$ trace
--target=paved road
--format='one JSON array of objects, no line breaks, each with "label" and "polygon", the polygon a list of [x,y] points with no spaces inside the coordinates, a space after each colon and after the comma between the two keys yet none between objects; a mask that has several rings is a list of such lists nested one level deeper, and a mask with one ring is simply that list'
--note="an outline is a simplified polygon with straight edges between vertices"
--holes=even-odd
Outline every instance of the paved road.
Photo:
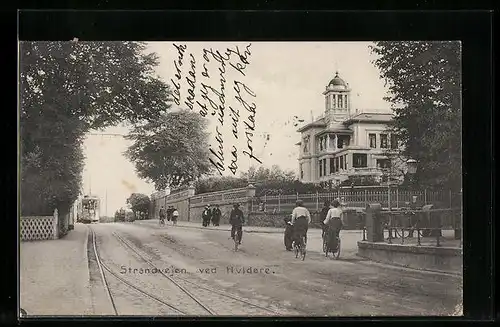
[{"label": "paved road", "polygon": [[[235,253],[227,230],[222,226],[218,229],[202,229],[187,225],[159,227],[155,221],[142,221],[134,223],[115,223],[90,225],[95,232],[100,260],[119,277],[107,273],[108,286],[113,296],[117,313],[121,315],[173,315],[177,314],[202,315],[312,315],[316,316],[425,315],[451,315],[462,301],[461,278],[456,276],[410,270],[371,263],[356,256],[356,242],[362,237],[360,232],[345,231],[342,235],[342,252],[340,260],[327,259],[321,252],[321,236],[319,230],[309,230],[308,253],[305,261],[300,261],[290,252],[284,250],[282,234],[266,232],[245,233],[240,251]],[[114,314],[113,309],[101,283],[94,255],[89,255],[93,302],[95,307],[101,308],[99,314]],[[170,279],[153,270],[153,265],[167,274]],[[133,285],[135,289],[125,285],[123,280]]]}]

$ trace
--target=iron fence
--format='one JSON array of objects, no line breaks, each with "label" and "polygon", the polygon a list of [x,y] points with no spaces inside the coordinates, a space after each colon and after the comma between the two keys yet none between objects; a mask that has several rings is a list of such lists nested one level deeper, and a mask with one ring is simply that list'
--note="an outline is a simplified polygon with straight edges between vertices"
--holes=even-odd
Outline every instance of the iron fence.
[{"label": "iron fence", "polygon": [[305,206],[310,210],[315,211],[321,210],[324,202],[328,201],[332,202],[335,199],[340,199],[341,203],[346,207],[357,208],[365,208],[368,203],[380,203],[385,210],[393,210],[408,207],[412,204],[416,203],[420,206],[433,203],[440,206],[450,208],[454,205],[453,200],[455,195],[451,191],[437,190],[414,190],[395,188],[382,188],[378,187],[361,189],[357,188],[341,189],[335,192],[321,193],[303,194],[264,196],[252,199],[252,211],[283,212],[291,212],[295,206],[295,202],[299,199],[303,201]]},{"label": "iron fence", "polygon": [[[379,223],[382,224],[385,241],[390,244],[394,243],[399,239],[401,245],[416,242],[416,246],[421,246],[424,241],[438,247],[442,246],[443,241],[447,241],[454,240],[459,241],[459,247],[462,247],[462,208],[444,208],[442,209],[416,210],[405,209],[381,212],[381,218]],[[363,240],[366,240],[366,229],[363,225]]]}]

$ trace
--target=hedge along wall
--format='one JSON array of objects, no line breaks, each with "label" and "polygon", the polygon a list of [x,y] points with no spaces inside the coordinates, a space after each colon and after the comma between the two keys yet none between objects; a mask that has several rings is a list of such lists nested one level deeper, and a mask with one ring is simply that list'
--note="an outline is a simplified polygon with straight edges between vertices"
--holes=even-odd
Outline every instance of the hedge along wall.
[{"label": "hedge along wall", "polygon": [[[152,207],[151,210],[152,218],[159,219],[159,210],[163,204],[165,209],[170,205],[174,206],[179,212],[179,220],[184,221],[199,222],[201,225],[202,217],[202,212],[208,203],[212,208],[218,204],[222,214],[220,224],[228,224],[231,211],[235,203],[239,203],[249,226],[276,227],[285,227],[284,218],[290,215],[292,208],[284,212],[262,212],[256,211],[255,205],[251,201],[255,202],[255,187],[250,185],[248,187],[194,195],[194,187],[189,187],[174,191],[172,194],[166,195],[162,192],[157,192],[151,196]],[[361,229],[364,223],[364,216],[360,215],[356,210],[345,210],[344,229]],[[307,208],[311,211],[312,221],[311,228],[320,228],[320,212],[311,208]]]},{"label": "hedge along wall", "polygon": [[207,193],[194,196],[189,199],[190,213],[190,221],[195,222],[202,222],[202,213],[206,205],[209,204],[213,207],[218,204],[222,214],[220,224],[228,224],[231,210],[232,210],[235,203],[239,203],[245,217],[251,212],[251,201],[255,194],[255,187],[251,185],[244,188],[235,189],[216,192]]}]

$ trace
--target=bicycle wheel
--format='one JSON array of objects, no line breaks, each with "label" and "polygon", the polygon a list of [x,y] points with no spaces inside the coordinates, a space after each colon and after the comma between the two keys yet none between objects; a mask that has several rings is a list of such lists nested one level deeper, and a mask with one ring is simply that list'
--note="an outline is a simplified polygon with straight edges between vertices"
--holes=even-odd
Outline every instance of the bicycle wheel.
[{"label": "bicycle wheel", "polygon": [[235,252],[238,251],[238,247],[239,243],[238,237],[239,236],[235,235],[234,240],[234,250]]},{"label": "bicycle wheel", "polygon": [[337,239],[337,251],[335,255],[336,259],[338,259],[340,255],[341,249],[341,241],[340,237],[338,238]]},{"label": "bicycle wheel", "polygon": [[306,256],[306,246],[304,240],[304,239],[302,240],[301,249],[302,261],[304,261]]},{"label": "bicycle wheel", "polygon": [[297,243],[295,242],[294,241],[294,246],[295,254],[296,258],[298,258],[299,252],[299,247]]}]

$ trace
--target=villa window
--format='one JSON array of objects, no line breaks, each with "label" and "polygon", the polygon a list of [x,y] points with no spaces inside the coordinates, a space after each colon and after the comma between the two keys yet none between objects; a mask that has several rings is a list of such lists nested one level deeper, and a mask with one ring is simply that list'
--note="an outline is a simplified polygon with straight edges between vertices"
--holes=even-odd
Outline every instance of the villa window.
[{"label": "villa window", "polygon": [[334,168],[334,158],[330,158],[330,174],[331,174],[335,173]]},{"label": "villa window", "polygon": [[335,160],[335,172],[338,172],[340,167],[339,164],[339,157],[336,157]]},{"label": "villa window", "polygon": [[377,159],[377,167],[381,169],[387,169],[391,168],[391,163],[390,159]]},{"label": "villa window", "polygon": [[338,101],[339,99],[339,105],[338,103],[339,108],[343,108],[343,95],[339,95]]},{"label": "villa window", "polygon": [[340,169],[344,169],[344,156],[341,156],[340,159],[340,166],[339,164],[340,168]]},{"label": "villa window", "polygon": [[345,159],[344,160],[344,169],[347,170],[348,168],[347,159],[347,155],[344,155]]},{"label": "villa window", "polygon": [[376,134],[369,134],[369,140],[370,148],[376,148]]},{"label": "villa window", "polygon": [[353,154],[353,167],[356,168],[366,168],[367,166],[367,155],[365,154]]},{"label": "villa window", "polygon": [[391,134],[391,149],[397,149],[398,147],[398,142],[397,135],[393,134]]},{"label": "villa window", "polygon": [[303,164],[300,164],[300,178],[303,179],[304,177]]},{"label": "villa window", "polygon": [[332,149],[334,149],[335,136],[333,135],[329,135],[329,147]]},{"label": "villa window", "polygon": [[342,143],[344,143],[344,139],[342,137],[338,137],[337,143],[337,147],[338,149],[342,149],[344,144]]},{"label": "villa window", "polygon": [[348,97],[349,96],[345,95],[345,99],[344,102],[345,108],[348,108]]},{"label": "villa window", "polygon": [[323,170],[322,169],[322,165],[323,161],[321,159],[319,162],[319,176],[322,177]]},{"label": "villa window", "polygon": [[327,160],[325,159],[323,159],[323,175],[326,176],[327,174]]},{"label": "villa window", "polygon": [[309,151],[309,140],[310,140],[309,136],[305,136],[303,139],[303,151],[306,155]]},{"label": "villa window", "polygon": [[388,138],[387,134],[380,134],[380,147],[383,148],[388,148]]}]

